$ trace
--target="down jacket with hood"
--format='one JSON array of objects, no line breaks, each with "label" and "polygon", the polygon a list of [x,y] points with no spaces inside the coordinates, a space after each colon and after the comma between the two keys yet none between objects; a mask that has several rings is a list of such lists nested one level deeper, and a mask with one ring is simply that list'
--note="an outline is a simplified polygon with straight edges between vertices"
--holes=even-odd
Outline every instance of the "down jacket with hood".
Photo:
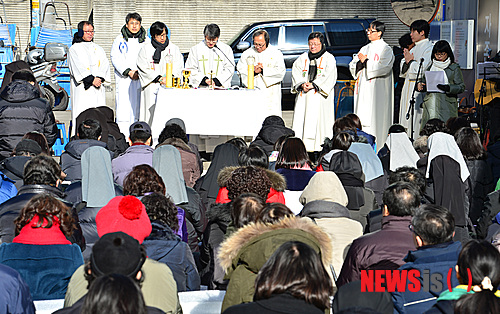
[{"label": "down jacket with hood", "polygon": [[0,159],[8,158],[16,145],[27,132],[34,131],[44,134],[50,147],[54,144],[58,135],[58,131],[54,116],[50,106],[47,101],[40,97],[40,92],[36,87],[25,81],[16,80],[10,83],[0,94]]},{"label": "down jacket with hood", "polygon": [[332,250],[330,238],[322,229],[306,218],[287,217],[279,222],[272,224],[252,223],[240,229],[225,241],[220,247],[219,258],[221,265],[226,271],[229,282],[222,306],[222,312],[230,306],[253,301],[255,279],[260,269],[279,246],[289,241],[300,241],[312,247],[320,255],[326,270],[331,263]]},{"label": "down jacket with hood", "polygon": [[279,138],[284,135],[294,136],[295,132],[291,129],[286,127],[284,122],[282,118],[278,116],[272,116],[266,117],[262,125],[262,127],[254,141],[251,143],[257,145],[261,147],[266,153],[269,156],[274,149],[274,145]]},{"label": "down jacket with hood", "polygon": [[[283,193],[285,190],[287,185],[284,177],[276,172],[266,169],[265,168],[266,173],[272,184],[266,202],[268,203],[277,202],[285,204],[285,198]],[[217,180],[220,187],[215,203],[226,203],[230,202],[228,197],[227,182],[231,176],[232,172],[240,167],[237,166],[231,166],[222,169],[219,173]]]},{"label": "down jacket with hood", "polygon": [[[82,155],[84,151],[88,148],[92,146],[99,146],[107,148],[106,143],[98,140],[90,139],[78,139],[70,141],[66,146],[65,151],[61,154],[60,161],[61,167],[63,172],[67,175],[65,179],[67,181],[71,181],[71,182],[82,179],[81,160]],[[112,158],[114,153],[110,152]]]}]

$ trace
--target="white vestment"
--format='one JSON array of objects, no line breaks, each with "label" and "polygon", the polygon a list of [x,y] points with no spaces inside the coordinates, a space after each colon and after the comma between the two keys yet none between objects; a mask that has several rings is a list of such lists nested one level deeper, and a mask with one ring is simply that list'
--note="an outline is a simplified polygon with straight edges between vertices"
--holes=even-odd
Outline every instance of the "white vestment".
[{"label": "white vestment", "polygon": [[255,58],[254,64],[262,63],[263,67],[263,72],[254,77],[254,84],[255,88],[266,91],[266,98],[268,101],[268,105],[273,115],[282,116],[281,107],[281,83],[285,75],[286,71],[283,55],[280,50],[272,46],[268,46],[265,50],[260,53],[253,47],[248,49],[243,52],[237,66],[237,68],[241,75],[242,83],[247,87],[248,73],[248,67],[247,58],[251,56]]},{"label": "white vestment", "polygon": [[377,147],[381,147],[384,145],[388,132],[393,120],[393,101],[394,97],[393,70],[394,56],[392,50],[383,39],[373,41],[361,48],[359,52],[367,56],[366,66],[356,74],[356,65],[359,60],[357,53],[353,58],[349,65],[350,71],[354,78],[356,78],[356,84],[354,96],[354,112],[360,119],[363,131],[376,137]]},{"label": "white vestment", "polygon": [[[406,116],[409,107],[412,94],[417,78],[417,74],[421,58],[425,58],[419,74],[419,79],[421,79],[425,70],[430,66],[433,46],[431,42],[427,39],[423,39],[415,44],[415,45],[410,51],[414,58],[415,62],[411,62],[408,69],[404,74],[402,70],[406,60],[403,58],[400,65],[401,72],[400,77],[405,77],[405,82],[403,87],[401,96],[399,120],[401,125],[407,128],[407,132],[411,138],[410,126],[411,122],[411,112],[410,115],[410,119],[406,120]],[[415,112],[413,128],[414,132],[413,138],[417,138],[419,133],[422,114],[422,108],[420,107],[423,102],[424,93],[416,91],[415,94]]]},{"label": "white vestment", "polygon": [[191,48],[186,63],[186,68],[191,70],[190,81],[192,86],[198,87],[204,77],[211,77],[209,73],[213,73],[212,77],[218,79],[224,88],[228,88],[231,87],[231,82],[234,72],[234,59],[231,47],[224,43],[220,42],[217,43],[217,47],[210,48],[202,41]]},{"label": "white vestment", "polygon": [[104,50],[99,46],[93,42],[82,42],[73,44],[69,50],[68,57],[68,63],[71,79],[71,101],[72,111],[73,129],[77,131],[76,118],[79,114],[87,109],[102,106],[106,106],[105,91],[103,84],[98,89],[92,85],[86,91],[82,80],[90,75],[103,78],[108,85],[111,81],[110,74],[110,66]]},{"label": "white vestment", "polygon": [[307,151],[321,151],[321,145],[326,137],[332,138],[332,128],[335,121],[334,87],[336,83],[337,75],[336,61],[334,56],[326,51],[320,58],[316,59],[317,65],[317,76],[312,82],[319,88],[319,92],[314,89],[310,90],[307,93],[297,90],[302,84],[308,82],[309,66],[310,62],[307,51],[297,58],[292,67],[292,93],[297,93],[294,112],[293,123],[293,128],[295,136],[302,139],[306,147]]},{"label": "white vestment", "polygon": [[115,97],[116,108],[115,109],[116,121],[122,133],[128,136],[129,131],[129,127],[133,122],[138,121],[139,117],[141,90],[141,85],[139,80],[132,80],[128,75],[124,76],[123,73],[128,69],[133,70],[137,70],[137,60],[138,54],[145,42],[139,43],[139,38],[129,38],[126,41],[121,34],[116,37],[113,43],[111,50],[111,61],[115,69],[116,92]]},{"label": "white vestment", "polygon": [[151,125],[156,99],[156,95],[161,83],[152,83],[158,76],[165,77],[166,75],[167,56],[172,56],[172,73],[174,77],[181,78],[184,65],[183,57],[178,47],[170,41],[169,45],[161,52],[161,58],[159,63],[155,64],[153,61],[153,57],[155,49],[149,40],[140,50],[137,60],[137,66],[139,73],[140,82],[143,90],[141,97],[140,121],[145,121]]}]

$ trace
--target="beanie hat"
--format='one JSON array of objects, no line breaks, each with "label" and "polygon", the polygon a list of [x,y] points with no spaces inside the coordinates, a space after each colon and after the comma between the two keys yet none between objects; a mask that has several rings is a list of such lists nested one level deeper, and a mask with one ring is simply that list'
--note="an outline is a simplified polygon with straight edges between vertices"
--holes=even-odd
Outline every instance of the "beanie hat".
[{"label": "beanie hat", "polygon": [[135,277],[137,273],[142,267],[145,261],[146,257],[145,253],[142,249],[138,241],[130,236],[122,232],[116,232],[103,235],[94,245],[92,249],[91,262],[91,270],[96,277],[102,276],[114,273],[123,275],[129,277]]},{"label": "beanie hat", "polygon": [[106,205],[100,209],[96,216],[96,225],[99,238],[106,234],[120,231],[125,233],[142,243],[147,236],[149,236],[152,230],[152,226],[143,204],[140,200],[133,196],[117,196],[110,200],[107,205]]},{"label": "beanie hat", "polygon": [[42,151],[40,145],[35,141],[31,139],[22,139],[15,147],[16,154],[18,154],[21,152],[27,152],[32,154],[36,156],[40,154],[41,154]]}]

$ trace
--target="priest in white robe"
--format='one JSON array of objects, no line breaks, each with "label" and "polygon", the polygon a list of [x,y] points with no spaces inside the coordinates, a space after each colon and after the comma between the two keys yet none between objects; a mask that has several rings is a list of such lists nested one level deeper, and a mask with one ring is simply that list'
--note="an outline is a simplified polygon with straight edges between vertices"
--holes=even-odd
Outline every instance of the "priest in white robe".
[{"label": "priest in white robe", "polygon": [[234,58],[232,48],[226,44],[218,41],[220,34],[220,28],[215,24],[208,24],[204,30],[204,40],[191,48],[186,63],[186,68],[191,70],[190,82],[192,86],[196,87],[203,86],[215,86],[225,88],[231,87],[231,82],[234,72]]},{"label": "priest in white robe", "polygon": [[326,137],[332,138],[332,128],[335,121],[334,88],[337,77],[336,58],[326,50],[324,35],[319,32],[314,32],[309,35],[308,41],[309,45],[309,51],[302,54],[294,63],[292,69],[292,93],[297,93],[292,128],[295,132],[295,136],[302,139],[308,151],[321,151],[321,145]]},{"label": "priest in white robe", "polygon": [[[405,82],[402,90],[400,108],[400,124],[404,126],[408,131],[409,136],[414,139],[418,137],[420,128],[420,124],[422,116],[422,110],[421,106],[425,93],[415,91],[415,106],[414,110],[413,137],[411,131],[411,112],[410,119],[406,119],[407,114],[415,84],[417,80],[422,78],[424,70],[430,67],[433,44],[427,39],[430,29],[429,24],[424,20],[417,20],[412,23],[410,27],[410,35],[415,45],[411,50],[404,48],[404,59],[401,60],[400,76],[405,78]],[[421,63],[419,78],[416,77]],[[421,61],[423,58],[423,64]]]},{"label": "priest in white robe", "polygon": [[104,84],[109,84],[111,80],[110,75],[110,66],[105,51],[98,45],[93,42],[94,32],[94,28],[91,22],[83,21],[78,24],[78,30],[74,36],[73,43],[68,54],[68,62],[71,80],[71,101],[72,111],[73,129],[77,130],[76,122],[76,118],[79,114],[87,109],[102,106],[106,106]]},{"label": "priest in white robe", "polygon": [[286,71],[283,55],[277,48],[269,45],[270,36],[265,30],[258,30],[253,35],[253,40],[254,46],[248,49],[243,52],[237,65],[237,68],[241,75],[242,83],[248,87],[248,61],[253,59],[254,65],[254,84],[255,88],[265,91],[270,112],[269,115],[282,116],[281,105],[281,83],[285,75]]},{"label": "priest in white robe", "polygon": [[140,108],[141,88],[137,67],[137,59],[139,51],[145,43],[146,35],[146,30],[141,26],[142,18],[138,13],[129,13],[126,17],[126,23],[121,30],[121,34],[117,36],[113,43],[111,50],[111,61],[114,67],[116,88],[115,101],[116,122],[122,132],[128,137],[129,127],[132,123],[138,121]]},{"label": "priest in white robe", "polygon": [[375,136],[377,145],[379,148],[383,146],[387,137],[388,131],[392,124],[393,116],[394,89],[393,78],[393,70],[394,56],[391,48],[382,38],[385,28],[384,23],[377,21],[373,21],[367,31],[368,38],[371,42],[360,49],[358,54],[354,56],[349,65],[350,71],[356,81],[354,96],[354,112],[360,119],[363,131]]},{"label": "priest in white robe", "polygon": [[137,63],[142,90],[140,114],[140,121],[144,121],[151,124],[154,112],[157,92],[161,85],[166,85],[166,76],[167,62],[171,60],[172,64],[172,76],[178,78],[182,78],[182,71],[184,67],[184,60],[179,48],[168,39],[168,30],[165,24],[161,22],[154,22],[150,28],[151,40],[144,45],[139,52]]}]

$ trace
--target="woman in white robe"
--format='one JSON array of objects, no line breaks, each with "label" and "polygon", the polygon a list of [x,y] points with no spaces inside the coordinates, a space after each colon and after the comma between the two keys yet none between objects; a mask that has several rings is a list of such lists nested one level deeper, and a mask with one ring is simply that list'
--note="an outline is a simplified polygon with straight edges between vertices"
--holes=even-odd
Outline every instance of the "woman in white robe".
[{"label": "woman in white robe", "polygon": [[141,98],[140,121],[144,121],[151,124],[153,117],[156,100],[156,95],[160,85],[165,85],[166,81],[166,71],[167,59],[172,58],[172,73],[173,77],[181,78],[184,65],[183,57],[178,47],[169,41],[168,36],[168,30],[165,24],[161,22],[154,22],[150,28],[151,40],[142,47],[139,53],[137,61],[137,67],[139,72],[139,76],[143,92]]},{"label": "woman in white robe", "polygon": [[87,109],[102,106],[106,106],[105,95],[105,91],[103,83],[109,84],[111,80],[110,75],[110,66],[105,51],[98,45],[93,42],[94,30],[93,24],[87,21],[83,21],[78,24],[78,30],[74,36],[73,43],[68,54],[68,64],[70,72],[71,82],[71,98],[73,129],[77,130],[76,122],[76,118],[79,114]]},{"label": "woman in white robe", "polygon": [[139,51],[145,43],[146,35],[146,31],[141,25],[142,17],[137,13],[129,13],[126,18],[126,24],[122,27],[121,32],[114,41],[111,50],[111,61],[115,69],[115,79],[116,85],[115,102],[116,122],[121,130],[128,138],[129,127],[133,122],[138,121],[139,117],[141,92],[141,86],[138,75],[137,66],[137,60]]},{"label": "woman in white robe", "polygon": [[393,117],[394,86],[393,81],[393,73],[392,69],[394,61],[394,56],[391,47],[381,38],[386,26],[381,22],[375,21],[370,24],[370,28],[367,31],[370,43],[362,47],[358,54],[354,56],[349,65],[351,73],[356,80],[354,99],[354,112],[360,119],[363,131],[376,136],[377,147],[382,147],[387,137],[388,131],[392,123]]},{"label": "woman in white robe", "polygon": [[292,93],[297,93],[292,128],[295,132],[296,137],[301,138],[306,146],[307,151],[321,151],[321,145],[326,137],[332,138],[332,129],[335,119],[334,92],[334,87],[336,83],[337,75],[336,61],[334,56],[326,51],[323,34],[319,32],[314,32],[309,35],[309,47],[310,51],[302,54],[294,63],[292,69]]}]

